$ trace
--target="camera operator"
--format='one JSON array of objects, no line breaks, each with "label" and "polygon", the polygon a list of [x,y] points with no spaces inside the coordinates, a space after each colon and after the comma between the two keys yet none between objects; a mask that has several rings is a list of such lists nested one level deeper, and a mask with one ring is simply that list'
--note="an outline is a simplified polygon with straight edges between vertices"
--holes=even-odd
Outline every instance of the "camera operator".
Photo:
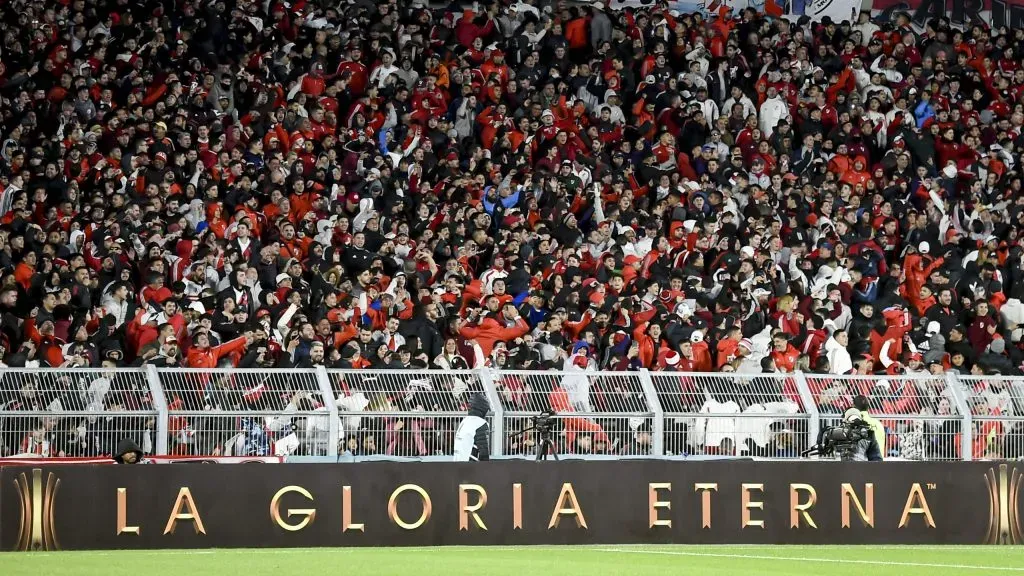
[{"label": "camera operator", "polygon": [[478,461],[489,461],[490,429],[485,417],[491,408],[484,394],[478,393],[473,396],[467,416],[460,424],[456,432],[454,442],[454,460],[459,462]]},{"label": "camera operator", "polygon": [[879,456],[878,460],[882,460],[886,443],[884,427],[868,413],[869,403],[867,397],[858,394],[853,400],[854,407],[860,412],[860,418],[872,431],[879,452]]},{"label": "camera operator", "polygon": [[847,431],[847,436],[857,439],[851,443],[840,448],[840,460],[845,461],[882,461],[880,446],[873,428],[863,418],[864,413],[856,407],[848,409],[844,415],[844,427]]}]

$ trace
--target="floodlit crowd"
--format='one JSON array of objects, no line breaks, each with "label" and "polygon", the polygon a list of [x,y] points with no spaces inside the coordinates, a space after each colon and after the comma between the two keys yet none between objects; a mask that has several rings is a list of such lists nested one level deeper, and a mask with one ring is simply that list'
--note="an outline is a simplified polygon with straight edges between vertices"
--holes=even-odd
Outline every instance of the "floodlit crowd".
[{"label": "floodlit crowd", "polygon": [[[782,373],[889,376],[865,386],[819,377],[811,387],[817,403],[838,408],[863,393],[879,412],[940,414],[952,404],[943,373],[980,376],[961,392],[979,416],[1024,415],[1024,396],[1004,377],[1020,374],[1024,355],[1024,204],[1020,160],[1024,114],[1024,30],[971,25],[960,31],[943,18],[914,23],[906,13],[880,24],[863,12],[855,23],[765,17],[753,10],[683,15],[660,6],[614,10],[603,4],[540,0],[440,6],[408,2],[74,0],[62,3],[16,0],[0,3],[0,361],[8,367],[104,367],[440,369]],[[711,392],[682,377],[658,391],[696,411],[710,401],[750,406],[725,384]],[[45,409],[64,392],[12,386],[0,410]],[[144,392],[115,384],[80,401],[132,408],[148,403]],[[551,384],[547,406],[565,412],[602,390]],[[1013,432],[996,420],[975,435],[975,454],[991,453]],[[768,401],[801,401],[783,379]]]}]

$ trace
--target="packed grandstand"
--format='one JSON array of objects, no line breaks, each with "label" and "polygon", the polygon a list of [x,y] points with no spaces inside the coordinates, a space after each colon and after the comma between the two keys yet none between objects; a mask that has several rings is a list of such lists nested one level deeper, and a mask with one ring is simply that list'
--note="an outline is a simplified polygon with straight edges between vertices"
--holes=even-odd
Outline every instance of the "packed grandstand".
[{"label": "packed grandstand", "polygon": [[[842,413],[854,395],[867,395],[877,413],[954,415],[959,402],[981,417],[1024,415],[1024,391],[1019,390],[1024,326],[1024,195],[1018,161],[1024,115],[1024,30],[991,29],[979,22],[960,30],[937,18],[916,29],[906,14],[879,25],[863,12],[855,23],[769,18],[755,11],[682,14],[658,6],[623,9],[537,0],[435,8],[407,2],[163,2],[76,0],[68,3],[2,2],[0,196],[0,354],[9,368],[108,369],[89,378],[8,371],[0,385],[0,413],[149,410],[153,399],[144,374],[112,368],[263,368],[265,379],[183,373],[163,383],[170,410],[318,409],[329,399],[270,369],[354,369],[332,379],[338,405],[352,411],[463,410],[481,384],[476,373],[435,382],[393,376],[372,395],[359,370],[490,370],[507,411],[647,412],[650,407],[635,379],[590,373],[651,371],[665,412],[747,412],[751,406],[807,414],[793,374],[823,413]],[[31,426],[10,416],[0,428],[0,454],[86,455],[109,453],[118,433],[88,442],[92,429],[153,429],[152,421],[35,417]],[[377,435],[358,422],[344,445],[354,453],[433,454],[449,450],[455,414],[432,436],[436,420],[377,417]],[[184,453],[267,453],[275,434],[296,423],[228,417],[199,448],[196,419],[171,422],[172,449]],[[582,419],[560,437],[565,450],[649,454],[649,421]],[[890,447],[898,456],[906,434],[919,457],[962,457],[956,420],[892,424]],[[805,420],[777,420],[744,450],[751,454],[792,456],[805,445]],[[666,427],[672,453],[731,453],[739,447],[699,437],[681,418]],[[1021,430],[994,419],[975,434],[974,456],[1003,455],[1004,436],[1024,451]],[[946,374],[975,377],[953,398]]]}]

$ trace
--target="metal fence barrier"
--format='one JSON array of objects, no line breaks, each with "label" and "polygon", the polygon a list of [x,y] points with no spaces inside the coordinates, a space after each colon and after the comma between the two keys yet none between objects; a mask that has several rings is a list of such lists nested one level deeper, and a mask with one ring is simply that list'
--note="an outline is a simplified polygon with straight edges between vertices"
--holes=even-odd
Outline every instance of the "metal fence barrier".
[{"label": "metal fence barrier", "polygon": [[653,424],[656,413],[649,401],[642,374],[634,372],[600,372],[585,370],[575,370],[567,372],[503,371],[494,373],[493,382],[503,414],[503,430],[506,436],[502,454],[535,456],[540,445],[538,432],[530,429],[533,423],[532,417],[543,411],[555,412],[551,428],[552,449],[555,453],[579,455],[662,454],[660,439],[658,446],[653,446]]},{"label": "metal fence barrier", "polygon": [[899,458],[907,460],[951,460],[970,459],[970,455],[963,454],[963,419],[967,412],[960,382],[955,377],[923,375],[836,377],[806,374],[808,389],[820,414],[822,425],[831,426],[838,424],[844,410],[851,405],[854,397],[863,395],[868,401],[869,413],[884,426],[885,434],[881,449],[885,458]]},{"label": "metal fence barrier", "polygon": [[756,375],[729,373],[701,374],[651,373],[650,377],[664,414],[665,454],[682,455],[710,455],[794,458],[815,442],[817,432],[815,407],[801,391],[796,377],[785,375]]},{"label": "metal fence barrier", "polygon": [[[431,370],[417,371],[384,371],[346,370],[327,372],[331,394],[340,419],[338,453],[360,456],[384,455],[406,457],[451,456],[455,432],[466,413],[473,394],[486,392],[480,372]],[[493,429],[493,417],[490,422]]]},{"label": "metal fence barrier", "polygon": [[46,457],[86,457],[113,454],[122,439],[133,439],[146,453],[158,453],[163,446],[158,446],[159,426],[166,423],[166,412],[161,419],[162,398],[154,394],[153,383],[146,371],[139,369],[83,369],[71,370],[55,369],[39,370],[6,368],[0,371],[0,457],[24,454]]},{"label": "metal fence barrier", "polygon": [[1024,378],[996,376],[918,375],[852,377],[808,374],[771,374],[565,371],[559,372],[478,370],[442,371],[159,369],[151,366],[137,369],[0,369],[0,456],[88,457],[114,454],[121,439],[133,439],[147,454],[223,456],[336,456],[451,457],[454,436],[474,394],[483,393],[490,400],[493,455],[536,457],[541,438],[531,428],[538,413],[552,411],[551,444],[555,453],[574,457],[631,455],[652,456],[709,455],[794,458],[814,443],[821,427],[837,424],[856,396],[865,396],[870,414],[884,426],[884,456],[910,460],[1018,459],[1024,457]]}]

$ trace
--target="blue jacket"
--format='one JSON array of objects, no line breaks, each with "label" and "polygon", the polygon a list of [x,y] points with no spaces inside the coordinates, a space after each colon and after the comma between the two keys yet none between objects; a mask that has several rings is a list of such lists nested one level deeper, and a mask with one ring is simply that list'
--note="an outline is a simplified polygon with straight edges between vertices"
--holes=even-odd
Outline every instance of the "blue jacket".
[{"label": "blue jacket", "polygon": [[[499,201],[503,207],[503,208],[508,209],[516,206],[519,202],[521,194],[521,188],[517,187],[512,195],[504,198],[499,197]],[[484,189],[483,200],[483,205],[487,213],[493,215],[495,209],[497,204],[489,200],[487,196],[492,187],[488,187]]]},{"label": "blue jacket", "polygon": [[926,121],[930,118],[934,117],[936,114],[934,107],[928,102],[921,101],[915,109],[914,113],[917,120],[918,128],[922,128]]}]

